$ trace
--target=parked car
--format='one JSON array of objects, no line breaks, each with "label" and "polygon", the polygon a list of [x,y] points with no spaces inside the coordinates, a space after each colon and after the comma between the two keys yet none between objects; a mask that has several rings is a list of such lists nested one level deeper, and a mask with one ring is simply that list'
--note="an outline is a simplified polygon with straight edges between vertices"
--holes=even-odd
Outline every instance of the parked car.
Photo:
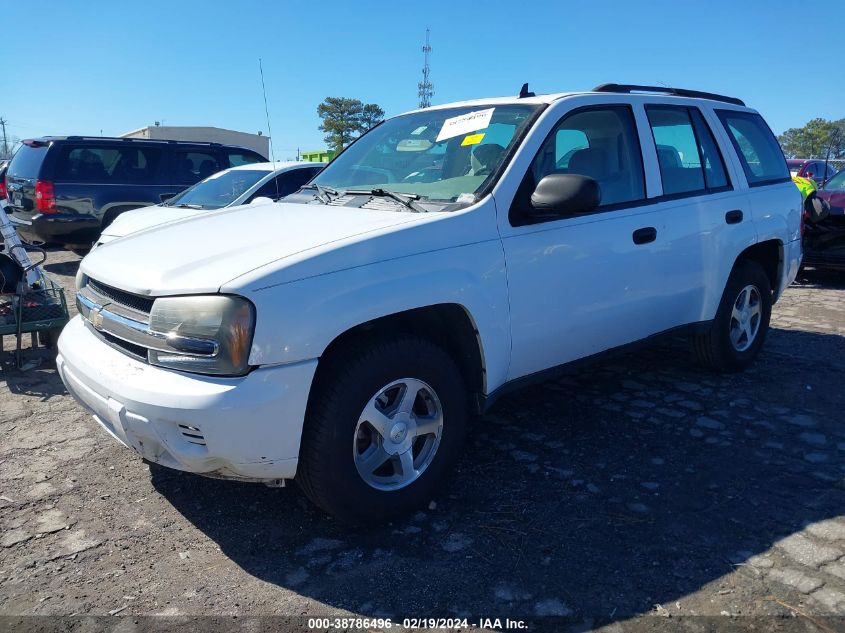
[{"label": "parked car", "polygon": [[836,173],[836,169],[824,160],[810,159],[787,159],[787,163],[792,176],[797,176],[809,178],[813,180],[819,185],[823,184]]},{"label": "parked car", "polygon": [[265,199],[276,200],[297,191],[324,167],[326,163],[292,162],[268,162],[243,165],[216,173],[161,204],[129,211],[121,215],[104,230],[97,243],[99,245],[134,232],[169,222],[205,213],[212,210],[247,204]]},{"label": "parked car", "polygon": [[67,136],[24,140],[9,165],[6,181],[12,218],[23,238],[65,245],[71,249],[86,250],[107,226],[123,212],[161,202],[214,173],[233,166],[266,161],[264,157],[249,149],[221,144],[122,138]]},{"label": "parked car", "polygon": [[129,235],[85,257],[77,279],[79,315],[66,326],[59,341],[58,370],[67,388],[110,434],[151,462],[191,472],[280,485],[293,478],[320,508],[348,522],[378,521],[426,505],[461,453],[471,414],[484,412],[504,392],[552,376],[560,369],[665,335],[690,334],[700,363],[730,372],[748,367],[764,343],[773,304],[795,277],[801,260],[802,201],[774,135],[761,116],[738,99],[692,91],[609,84],[589,92],[488,99],[426,108],[389,119],[361,136],[300,191],[280,202],[237,207]]},{"label": "parked car", "polygon": [[826,218],[815,224],[807,224],[804,236],[804,263],[811,267],[845,270],[845,171],[841,171],[826,182],[823,188],[817,191],[818,197],[828,202],[830,206],[830,211]]}]

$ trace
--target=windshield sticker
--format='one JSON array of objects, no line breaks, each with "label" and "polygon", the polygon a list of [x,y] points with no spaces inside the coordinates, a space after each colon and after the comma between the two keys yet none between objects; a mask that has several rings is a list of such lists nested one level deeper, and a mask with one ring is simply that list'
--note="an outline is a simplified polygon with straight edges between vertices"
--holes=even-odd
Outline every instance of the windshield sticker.
[{"label": "windshield sticker", "polygon": [[489,127],[495,108],[485,109],[446,119],[436,139],[437,142],[485,129]]},{"label": "windshield sticker", "polygon": [[419,135],[426,130],[428,126],[420,126],[411,132],[411,136],[415,136]]},{"label": "windshield sticker", "polygon": [[468,135],[462,140],[461,146],[466,146],[478,144],[482,141],[485,135],[483,132],[478,134]]}]

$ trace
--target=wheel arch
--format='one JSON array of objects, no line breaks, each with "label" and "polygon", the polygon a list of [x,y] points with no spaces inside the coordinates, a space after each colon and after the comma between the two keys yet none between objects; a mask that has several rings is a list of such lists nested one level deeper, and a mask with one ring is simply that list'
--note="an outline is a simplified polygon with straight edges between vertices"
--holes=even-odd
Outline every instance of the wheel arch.
[{"label": "wheel arch", "polygon": [[784,245],[782,241],[777,239],[769,239],[750,246],[741,252],[734,263],[734,268],[740,260],[749,260],[757,262],[764,270],[769,280],[773,294],[773,301],[778,300],[781,286],[781,280],[784,274]]},{"label": "wheel arch", "polygon": [[427,339],[440,346],[454,358],[460,369],[472,397],[471,401],[474,410],[480,413],[486,388],[486,368],[483,346],[478,328],[469,311],[462,305],[455,303],[442,303],[406,310],[383,316],[358,324],[337,335],[323,351],[311,389],[313,391],[320,380],[321,366],[325,367],[342,347],[355,341],[383,335],[411,334]]}]

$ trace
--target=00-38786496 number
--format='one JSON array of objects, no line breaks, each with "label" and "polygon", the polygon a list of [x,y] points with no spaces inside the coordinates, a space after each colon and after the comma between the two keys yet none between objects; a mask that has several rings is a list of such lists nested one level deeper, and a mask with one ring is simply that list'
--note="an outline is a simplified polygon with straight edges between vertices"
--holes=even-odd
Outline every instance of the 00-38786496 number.
[{"label": "00-38786496 number", "polygon": [[[395,622],[390,618],[308,618],[308,628],[318,630],[377,629],[388,630],[394,627],[399,628],[400,622]],[[470,628],[467,618],[404,618],[401,623],[401,629],[434,629],[457,630]]]}]

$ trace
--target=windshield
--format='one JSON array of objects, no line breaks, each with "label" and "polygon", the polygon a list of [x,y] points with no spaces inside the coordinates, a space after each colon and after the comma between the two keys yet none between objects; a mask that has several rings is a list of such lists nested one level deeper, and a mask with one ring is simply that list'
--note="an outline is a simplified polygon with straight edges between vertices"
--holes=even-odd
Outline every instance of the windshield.
[{"label": "windshield", "polygon": [[840,172],[828,180],[823,189],[830,190],[834,190],[845,189],[845,170]]},{"label": "windshield", "polygon": [[502,105],[493,107],[478,106],[423,111],[390,119],[368,132],[328,165],[312,182],[336,190],[364,190],[383,189],[396,193],[418,196],[420,200],[444,203],[474,201],[474,197],[497,172],[509,150],[519,137],[538,107],[527,105]]},{"label": "windshield", "polygon": [[167,201],[166,206],[190,205],[205,209],[217,209],[230,205],[261,180],[268,175],[269,171],[259,170],[251,170],[233,169],[219,172],[194,185]]}]

